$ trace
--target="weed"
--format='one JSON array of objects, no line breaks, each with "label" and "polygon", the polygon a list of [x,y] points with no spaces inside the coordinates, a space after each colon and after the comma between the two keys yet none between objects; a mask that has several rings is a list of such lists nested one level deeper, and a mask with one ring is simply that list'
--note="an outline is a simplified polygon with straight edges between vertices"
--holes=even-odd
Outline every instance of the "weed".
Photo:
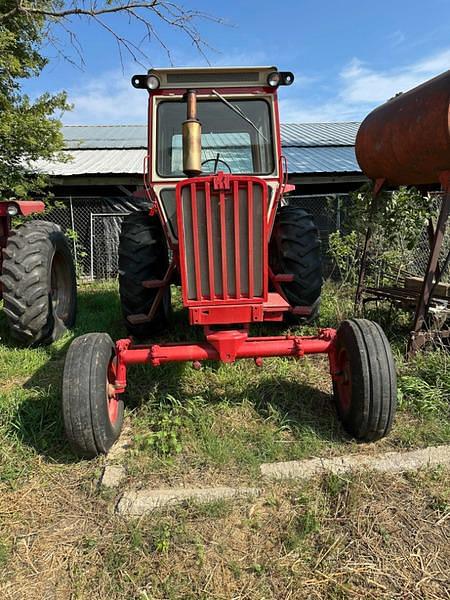
[{"label": "weed", "polygon": [[206,518],[217,519],[226,517],[232,510],[233,506],[233,502],[225,499],[216,500],[204,503],[191,503],[189,506],[189,513],[191,518]]},{"label": "weed", "polygon": [[261,575],[264,573],[265,569],[264,565],[263,565],[260,563],[254,563],[250,566],[249,570],[256,574],[257,575]]},{"label": "weed", "polygon": [[198,566],[202,566],[204,562],[205,558],[205,547],[203,543],[200,539],[196,539],[194,543],[195,544],[196,554],[196,562]]},{"label": "weed", "polygon": [[234,561],[230,561],[228,564],[228,567],[236,580],[237,580],[241,579],[242,573],[242,569],[239,565],[239,564]]},{"label": "weed", "polygon": [[349,482],[347,478],[342,477],[341,475],[330,472],[325,475],[323,479],[323,486],[325,493],[329,495],[332,498],[334,498],[341,494],[347,487]]},{"label": "weed", "polygon": [[320,522],[316,511],[314,507],[308,506],[301,512],[296,514],[289,523],[284,541],[287,551],[300,550],[307,538],[311,535],[320,532]]},{"label": "weed", "polygon": [[162,456],[168,456],[180,453],[182,449],[180,438],[181,427],[182,423],[179,407],[174,397],[169,395],[165,398],[169,402],[169,406],[160,403],[159,410],[148,419],[148,426],[153,431],[135,434],[134,440],[139,450],[152,450]]},{"label": "weed", "polygon": [[96,538],[91,537],[87,536],[82,540],[82,544],[81,544],[84,549],[89,550],[97,547],[98,541]]},{"label": "weed", "polygon": [[10,545],[4,540],[0,538],[0,569],[4,567],[7,563],[10,557],[11,549],[10,550]]},{"label": "weed", "polygon": [[447,391],[441,388],[439,384],[432,385],[425,380],[417,376],[411,375],[405,375],[399,379],[399,390],[398,399],[400,408],[408,408],[413,410],[416,414],[426,417],[444,415],[448,410],[448,400],[446,399]]},{"label": "weed", "polygon": [[156,551],[162,553],[168,553],[171,545],[171,541],[173,533],[172,530],[171,525],[167,523],[162,523],[158,525],[153,534],[153,546]]}]

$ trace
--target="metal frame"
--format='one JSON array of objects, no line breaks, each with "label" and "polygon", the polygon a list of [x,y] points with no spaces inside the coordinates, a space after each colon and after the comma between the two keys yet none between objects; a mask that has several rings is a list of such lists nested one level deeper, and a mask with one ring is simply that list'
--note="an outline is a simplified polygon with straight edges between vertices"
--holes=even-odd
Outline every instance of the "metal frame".
[{"label": "metal frame", "polygon": [[[358,283],[355,298],[355,307],[357,308],[369,301],[386,299],[398,303],[407,308],[414,307],[414,316],[408,341],[407,354],[409,358],[428,342],[450,337],[450,332],[447,328],[428,331],[424,327],[431,305],[436,295],[436,290],[443,274],[450,262],[450,254],[445,259],[441,268],[439,264],[439,260],[450,211],[450,171],[445,171],[440,174],[439,178],[443,195],[440,211],[435,229],[429,227],[430,252],[422,286],[419,294],[391,288],[385,291],[377,288],[365,287],[364,283],[367,264],[367,256],[372,232],[369,226],[367,230],[358,279]],[[386,180],[381,179],[376,182],[373,193],[372,210],[376,207],[377,198]],[[362,298],[367,291],[370,297]]]},{"label": "metal frame", "polygon": [[316,336],[296,336],[248,337],[248,331],[241,329],[214,331],[206,330],[206,342],[189,343],[156,344],[144,345],[134,344],[130,338],[118,340],[116,344],[116,371],[115,392],[119,394],[125,391],[127,383],[127,369],[128,365],[145,363],[155,367],[170,362],[181,362],[192,361],[194,368],[200,368],[201,361],[210,360],[219,360],[226,363],[231,363],[238,359],[245,358],[253,358],[258,366],[262,366],[263,357],[284,356],[299,358],[309,354],[323,353],[328,355],[330,364],[330,372],[333,380],[337,380],[341,374],[337,371],[335,343],[336,333],[335,329],[321,329]]}]

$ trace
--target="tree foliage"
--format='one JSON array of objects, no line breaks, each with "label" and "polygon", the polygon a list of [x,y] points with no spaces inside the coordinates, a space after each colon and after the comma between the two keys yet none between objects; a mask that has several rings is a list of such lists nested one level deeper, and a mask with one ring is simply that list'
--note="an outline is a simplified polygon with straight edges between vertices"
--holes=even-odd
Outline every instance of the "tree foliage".
[{"label": "tree foliage", "polygon": [[[19,13],[8,17],[0,22],[0,196],[24,195],[31,189],[40,189],[46,180],[40,175],[32,172],[30,162],[40,158],[50,158],[62,148],[63,141],[60,130],[60,122],[54,117],[55,111],[68,109],[66,94],[44,94],[32,101],[22,90],[22,81],[38,75],[47,63],[40,51],[45,29],[45,18],[40,16],[30,20],[24,18]],[[0,0],[1,12],[7,12],[15,3],[11,0]]]},{"label": "tree foliage", "polygon": [[384,277],[396,278],[409,269],[420,247],[423,233],[428,222],[436,214],[436,204],[429,195],[424,195],[415,188],[400,187],[399,190],[382,192],[373,200],[371,183],[352,194],[345,207],[342,230],[329,235],[330,252],[344,282],[356,283],[361,255],[364,247],[367,229],[370,228],[370,241],[368,257],[370,269],[368,274],[372,284],[380,285]]},{"label": "tree foliage", "polygon": [[[62,111],[70,109],[65,92],[54,94],[46,93],[33,100],[23,92],[23,81],[39,75],[48,62],[42,50],[43,44],[50,44],[58,53],[71,62],[84,63],[83,50],[76,36],[73,19],[91,20],[113,37],[117,43],[121,60],[124,50],[134,61],[149,61],[147,52],[150,42],[156,42],[166,50],[170,61],[170,49],[163,39],[161,29],[168,27],[180,32],[203,54],[206,46],[197,28],[197,21],[206,19],[222,22],[218,19],[199,11],[187,9],[169,0],[0,0],[0,197],[18,196],[41,190],[46,185],[46,178],[32,167],[37,159],[63,158],[59,152],[63,146],[59,117]],[[128,39],[118,28],[117,15],[125,15],[129,22],[134,22],[141,28],[143,35],[140,40]]]}]

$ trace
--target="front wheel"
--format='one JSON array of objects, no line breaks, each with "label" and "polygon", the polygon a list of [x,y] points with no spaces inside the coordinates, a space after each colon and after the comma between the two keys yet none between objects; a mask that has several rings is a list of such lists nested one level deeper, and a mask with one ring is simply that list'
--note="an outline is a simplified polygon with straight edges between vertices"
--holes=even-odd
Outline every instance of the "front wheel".
[{"label": "front wheel", "polygon": [[89,333],[75,339],[68,350],[64,366],[62,399],[63,417],[66,435],[74,453],[81,457],[92,458],[100,454],[106,454],[119,436],[123,423],[124,407],[119,395],[115,393],[113,385],[115,380],[115,354],[114,345],[109,335],[105,333]]},{"label": "front wheel", "polygon": [[377,323],[364,319],[352,319],[342,322],[337,332],[335,352],[336,362],[336,371],[333,382],[334,394],[338,416],[344,428],[352,437],[365,442],[378,440],[387,435],[391,429],[396,409],[397,389],[395,365],[389,343],[382,329]]}]

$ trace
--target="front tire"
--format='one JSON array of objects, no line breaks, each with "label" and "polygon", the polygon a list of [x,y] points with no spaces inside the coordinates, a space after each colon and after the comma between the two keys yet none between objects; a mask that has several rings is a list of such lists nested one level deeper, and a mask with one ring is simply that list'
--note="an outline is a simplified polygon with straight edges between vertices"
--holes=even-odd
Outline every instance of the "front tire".
[{"label": "front tire", "polygon": [[[285,282],[280,284],[283,291],[291,306],[296,307],[311,307],[311,314],[306,318],[293,318],[299,321],[311,321],[317,316],[319,311],[322,282],[321,251],[319,234],[311,216],[303,209],[293,206],[280,207],[276,217],[269,247],[269,259],[271,268],[274,274],[290,274],[294,276],[293,282]],[[288,313],[292,319],[292,314]]]},{"label": "front tire", "polygon": [[115,394],[113,386],[115,378],[115,352],[114,345],[109,335],[105,333],[89,333],[75,339],[68,350],[64,367],[62,397],[63,418],[66,435],[73,451],[78,457],[92,458],[100,454],[106,454],[119,436],[123,423],[124,407],[119,395]]},{"label": "front tire", "polygon": [[338,416],[345,430],[353,437],[361,441],[370,442],[380,439],[387,435],[391,429],[396,410],[397,398],[397,387],[395,365],[389,343],[382,329],[377,323],[364,319],[352,319],[342,322],[337,332],[336,343],[336,361],[337,373],[333,383],[335,400]]},{"label": "front tire", "polygon": [[24,345],[48,344],[61,337],[64,332],[74,324],[76,315],[76,273],[68,242],[58,225],[44,221],[29,221],[10,232],[6,247],[3,252],[2,280],[4,304],[4,310],[12,336]]}]

